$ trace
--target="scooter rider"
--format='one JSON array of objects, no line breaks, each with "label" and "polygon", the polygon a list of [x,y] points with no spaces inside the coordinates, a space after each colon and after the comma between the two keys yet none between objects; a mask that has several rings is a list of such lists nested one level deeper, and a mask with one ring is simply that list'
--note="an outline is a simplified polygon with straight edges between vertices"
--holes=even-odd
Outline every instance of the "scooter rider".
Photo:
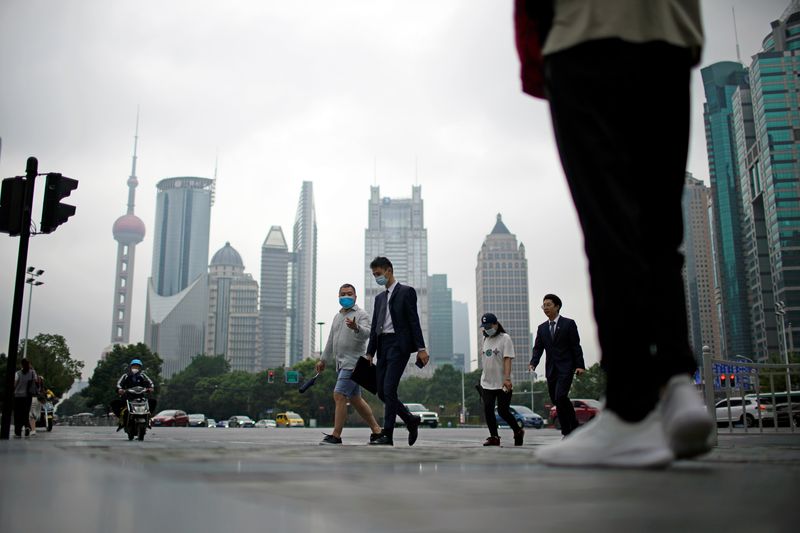
[{"label": "scooter rider", "polygon": [[[120,398],[114,399],[111,403],[111,408],[114,413],[119,419],[118,431],[124,427],[124,421],[122,420],[121,413],[126,404],[125,400],[123,397],[127,389],[138,386],[142,386],[151,394],[154,390],[154,383],[142,370],[142,363],[140,359],[134,359],[130,362],[128,371],[120,377],[117,383],[117,392]],[[151,413],[155,413],[157,402],[154,398],[148,397],[149,408]]]}]

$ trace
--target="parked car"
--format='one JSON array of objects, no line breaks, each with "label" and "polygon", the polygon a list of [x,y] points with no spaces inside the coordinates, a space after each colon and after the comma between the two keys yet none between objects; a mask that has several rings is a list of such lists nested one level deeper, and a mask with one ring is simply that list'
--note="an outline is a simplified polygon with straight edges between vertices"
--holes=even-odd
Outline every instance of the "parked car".
[{"label": "parked car", "polygon": [[229,418],[228,423],[228,428],[236,428],[240,427],[245,428],[251,428],[255,427],[255,423],[250,417],[242,415],[237,415]]},{"label": "parked car", "polygon": [[[536,429],[540,429],[544,426],[544,421],[542,417],[534,412],[529,408],[522,405],[511,405],[509,409],[511,413],[517,421],[522,427],[532,427]],[[498,425],[507,426],[506,422],[500,417],[496,407],[495,410],[495,417]]]},{"label": "parked car", "polygon": [[187,427],[189,424],[189,418],[186,412],[179,410],[163,410],[154,417],[152,419],[152,426],[169,427]]},{"label": "parked car", "polygon": [[277,427],[276,421],[272,419],[260,419],[255,423],[255,427],[258,428],[273,428]]},{"label": "parked car", "polygon": [[304,420],[296,413],[289,411],[282,413],[277,414],[275,420],[277,427],[304,427],[305,425]]},{"label": "parked car", "polygon": [[208,427],[207,417],[203,414],[189,414],[188,417],[190,427]]},{"label": "parked car", "polygon": [[[439,423],[439,415],[435,412],[428,410],[423,404],[415,403],[404,404],[412,414],[421,418],[421,425],[426,425],[432,428],[438,427]],[[405,425],[399,415],[396,419],[395,425]]]},{"label": "parked car", "polygon": [[[601,408],[601,404],[599,401],[592,399],[571,399],[579,425],[582,425],[594,418],[599,412]],[[562,428],[558,416],[557,409],[554,405],[550,411],[549,418],[551,422],[557,429]]]},{"label": "parked car", "polygon": [[791,427],[792,425],[796,428],[800,428],[800,403],[791,403],[791,418],[794,424],[790,424],[790,407],[789,403],[784,403],[775,405],[775,415],[777,419],[777,423],[779,427]]},{"label": "parked car", "polygon": [[217,427],[217,422],[215,419],[211,418],[210,418],[208,419],[207,420],[207,427],[209,428],[213,428]]},{"label": "parked car", "polygon": [[228,428],[229,426],[229,421],[227,420],[221,420],[216,422],[216,427],[219,428]]},{"label": "parked car", "polygon": [[731,423],[740,423],[748,427],[753,427],[758,425],[760,419],[763,423],[772,424],[772,411],[764,396],[759,400],[752,397],[733,397],[720,400],[715,405],[716,418],[717,424],[729,425]]}]

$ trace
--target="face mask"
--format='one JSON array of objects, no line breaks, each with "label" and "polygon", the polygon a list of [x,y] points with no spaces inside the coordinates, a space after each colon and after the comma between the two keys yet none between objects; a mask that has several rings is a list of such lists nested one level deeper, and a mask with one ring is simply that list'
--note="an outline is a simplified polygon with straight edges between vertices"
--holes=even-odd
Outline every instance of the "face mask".
[{"label": "face mask", "polygon": [[136,368],[132,368],[131,371],[131,373],[135,374],[139,373],[140,369]]},{"label": "face mask", "polygon": [[497,333],[497,329],[495,328],[490,328],[484,330],[487,335],[489,336],[493,336]]},{"label": "face mask", "polygon": [[339,297],[339,302],[342,308],[347,309],[349,309],[353,307],[355,303],[355,298],[351,297]]},{"label": "face mask", "polygon": [[377,277],[376,276],[375,280],[377,284],[381,286],[385,286],[388,280],[387,279],[385,275],[381,275]]}]

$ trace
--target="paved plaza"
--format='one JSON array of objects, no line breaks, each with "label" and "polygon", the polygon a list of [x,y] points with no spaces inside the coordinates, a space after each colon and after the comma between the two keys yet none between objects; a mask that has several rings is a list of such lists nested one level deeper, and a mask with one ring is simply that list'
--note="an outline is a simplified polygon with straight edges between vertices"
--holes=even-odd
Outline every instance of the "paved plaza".
[{"label": "paved plaza", "polygon": [[[395,448],[366,447],[369,429],[345,429],[343,446],[319,446],[321,429],[262,429],[156,428],[142,442],[130,441],[109,427],[58,427],[31,439],[0,441],[0,522],[5,533],[40,531],[71,533],[164,531],[169,532],[386,532],[549,531],[636,532],[715,531],[796,532],[800,518],[800,435],[770,430],[763,434],[721,433],[718,447],[700,460],[678,462],[664,471],[637,471],[551,468],[536,463],[536,447],[560,438],[555,429],[527,430],[525,447],[483,448],[486,429],[424,429],[415,447],[403,445],[404,430],[398,429]],[[504,441],[512,442],[510,430],[500,431]]]}]

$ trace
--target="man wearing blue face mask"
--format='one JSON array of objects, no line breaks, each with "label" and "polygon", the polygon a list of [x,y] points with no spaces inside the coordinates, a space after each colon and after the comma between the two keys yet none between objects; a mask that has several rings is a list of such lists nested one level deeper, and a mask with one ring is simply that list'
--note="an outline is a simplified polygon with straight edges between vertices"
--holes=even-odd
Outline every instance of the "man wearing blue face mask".
[{"label": "man wearing blue face mask", "polygon": [[321,445],[342,445],[341,436],[347,414],[347,406],[348,400],[372,430],[371,442],[381,436],[381,430],[367,402],[361,397],[360,388],[351,378],[353,371],[358,360],[364,353],[371,329],[369,315],[356,305],[356,294],[354,286],[350,284],[343,284],[339,290],[339,303],[341,308],[332,321],[328,339],[321,358],[316,365],[316,372],[323,372],[328,363],[336,359],[337,380],[334,390],[335,411],[333,432],[322,439]]}]

